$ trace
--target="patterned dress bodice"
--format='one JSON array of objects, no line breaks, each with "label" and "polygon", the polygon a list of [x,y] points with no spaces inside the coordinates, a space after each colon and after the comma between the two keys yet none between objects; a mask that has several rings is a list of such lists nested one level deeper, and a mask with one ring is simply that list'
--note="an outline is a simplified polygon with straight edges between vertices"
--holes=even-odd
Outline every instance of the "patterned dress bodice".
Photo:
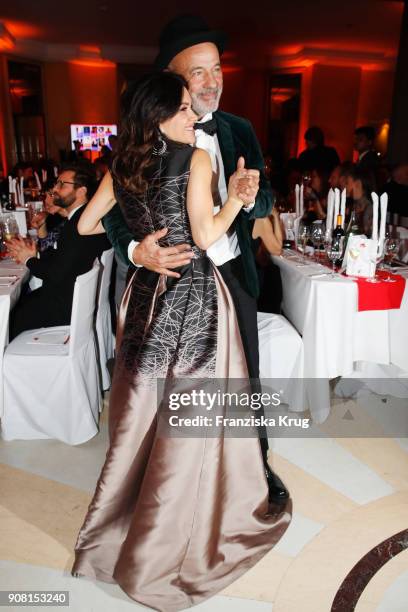
[{"label": "patterned dress bodice", "polygon": [[128,226],[136,241],[140,241],[149,234],[164,228],[168,228],[168,232],[164,238],[160,240],[160,246],[174,246],[185,242],[190,245],[196,257],[201,257],[206,253],[194,245],[187,210],[187,187],[190,174],[191,157],[195,149],[189,145],[180,145],[168,142],[167,149],[163,155],[154,155],[154,164],[149,171],[148,187],[145,193],[141,195],[137,195],[126,190],[115,181],[114,185],[115,195]]}]

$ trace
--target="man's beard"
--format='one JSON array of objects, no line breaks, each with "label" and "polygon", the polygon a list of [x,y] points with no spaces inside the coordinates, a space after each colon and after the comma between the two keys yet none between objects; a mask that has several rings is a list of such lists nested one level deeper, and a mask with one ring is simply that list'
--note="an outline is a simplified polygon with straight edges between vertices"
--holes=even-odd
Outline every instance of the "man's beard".
[{"label": "man's beard", "polygon": [[63,208],[67,208],[69,207],[75,202],[76,198],[76,194],[72,194],[67,196],[64,198],[55,194],[53,197],[53,202],[55,206]]},{"label": "man's beard", "polygon": [[[191,97],[192,101],[192,107],[194,111],[198,116],[200,118],[209,113],[215,112],[218,108],[219,103],[222,92],[222,87],[218,87],[214,88],[204,88],[198,92],[190,92]],[[209,94],[214,92],[215,98],[210,101],[206,101],[201,98],[201,94]]]}]

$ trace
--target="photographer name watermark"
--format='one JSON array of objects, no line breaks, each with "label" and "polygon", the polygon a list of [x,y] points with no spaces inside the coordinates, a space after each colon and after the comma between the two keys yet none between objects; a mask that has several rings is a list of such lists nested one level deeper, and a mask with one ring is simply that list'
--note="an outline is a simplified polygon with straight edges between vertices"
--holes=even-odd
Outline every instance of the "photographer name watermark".
[{"label": "photographer name watermark", "polygon": [[263,416],[259,417],[252,415],[245,417],[238,417],[218,415],[214,417],[199,415],[192,417],[182,417],[178,415],[171,415],[168,420],[170,427],[192,427],[201,428],[206,427],[210,428],[217,427],[235,427],[240,428],[245,427],[249,428],[260,427],[297,428],[306,429],[311,426],[311,418],[299,418],[286,415],[280,415],[276,418]]}]

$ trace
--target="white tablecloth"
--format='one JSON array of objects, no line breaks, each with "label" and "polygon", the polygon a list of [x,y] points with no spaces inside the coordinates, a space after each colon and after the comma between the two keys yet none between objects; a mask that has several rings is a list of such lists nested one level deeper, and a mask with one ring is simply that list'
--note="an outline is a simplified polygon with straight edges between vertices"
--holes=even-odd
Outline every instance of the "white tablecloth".
[{"label": "white tablecloth", "polygon": [[0,278],[9,275],[18,277],[17,281],[10,286],[0,286],[0,376],[1,380],[0,399],[0,419],[3,412],[3,381],[2,377],[3,367],[3,354],[8,341],[9,312],[14,306],[18,300],[21,292],[22,283],[29,277],[29,270],[24,266],[20,266],[11,261],[0,261]]},{"label": "white tablecloth", "polygon": [[311,379],[318,378],[327,380],[327,390],[322,394],[322,386],[320,382],[315,396],[310,390],[309,405],[313,418],[318,422],[323,422],[328,415],[330,409],[328,380],[340,376],[352,375],[357,362],[369,362],[381,364],[392,364],[407,372],[408,368],[408,289],[406,288],[400,310],[395,310],[359,312],[357,308],[358,288],[354,281],[337,274],[333,280],[330,276],[313,277],[310,275],[328,272],[327,268],[310,265],[304,266],[299,265],[299,258],[294,258],[295,253],[288,251],[281,257],[274,257],[273,262],[280,267],[283,289],[283,312],[303,337],[304,349],[304,377]]}]

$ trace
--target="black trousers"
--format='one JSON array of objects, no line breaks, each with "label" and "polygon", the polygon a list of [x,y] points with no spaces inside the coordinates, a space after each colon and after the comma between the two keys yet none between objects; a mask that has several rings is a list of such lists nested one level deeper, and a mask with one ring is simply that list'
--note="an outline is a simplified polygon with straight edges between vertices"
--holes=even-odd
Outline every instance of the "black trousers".
[{"label": "black trousers", "polygon": [[[237,257],[218,267],[223,279],[227,286],[233,299],[246,358],[249,375],[253,382],[253,391],[257,393],[260,389],[259,376],[259,345],[257,321],[257,300],[246,290],[244,272],[241,255]],[[258,427],[261,448],[264,459],[266,462],[269,446],[265,427]],[[257,413],[263,413],[262,407]]]},{"label": "black trousers", "polygon": [[41,287],[21,298],[16,306],[10,313],[9,336],[11,340],[24,331],[44,327],[50,327],[62,325],[69,325],[71,316],[69,298],[63,308],[57,305],[50,295],[47,295]]}]

